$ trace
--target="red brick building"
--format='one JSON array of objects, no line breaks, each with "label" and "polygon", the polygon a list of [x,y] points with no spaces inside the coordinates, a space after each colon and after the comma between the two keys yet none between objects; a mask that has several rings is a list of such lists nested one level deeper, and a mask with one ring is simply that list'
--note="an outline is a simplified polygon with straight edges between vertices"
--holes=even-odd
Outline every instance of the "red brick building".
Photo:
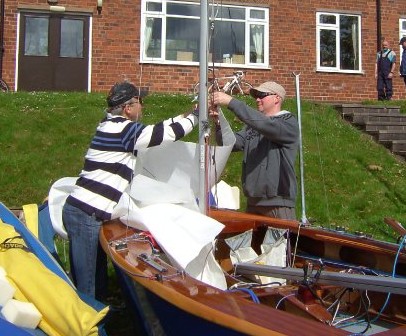
[{"label": "red brick building", "polygon": [[[107,91],[114,82],[127,78],[139,85],[149,87],[152,92],[190,93],[199,76],[199,1],[147,0],[136,1],[122,0],[19,0],[2,0],[2,22],[0,35],[3,49],[0,74],[13,90],[55,90]],[[300,73],[301,97],[315,101],[356,102],[377,98],[374,70],[377,49],[382,38],[386,38],[397,55],[397,70],[401,59],[399,38],[406,34],[406,0],[384,1],[349,0],[338,3],[324,0],[280,1],[237,1],[210,2],[209,12],[213,20],[208,58],[214,63],[218,75],[228,74],[237,69],[247,70],[246,79],[254,85],[267,80],[275,80],[284,85],[290,97],[295,96],[295,83],[292,72]],[[402,77],[394,76],[394,99],[405,99],[406,90]]]}]

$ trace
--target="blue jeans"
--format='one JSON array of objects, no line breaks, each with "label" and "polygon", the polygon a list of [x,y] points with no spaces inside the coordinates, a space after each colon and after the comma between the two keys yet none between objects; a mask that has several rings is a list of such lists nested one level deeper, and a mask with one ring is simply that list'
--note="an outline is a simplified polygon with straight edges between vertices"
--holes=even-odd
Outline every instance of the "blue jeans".
[{"label": "blue jeans", "polygon": [[79,291],[102,301],[107,294],[107,258],[99,242],[99,232],[103,221],[97,220],[94,216],[90,216],[81,210],[69,204],[65,203],[63,210],[63,222],[68,234],[69,242],[69,246],[70,268],[74,283]]}]

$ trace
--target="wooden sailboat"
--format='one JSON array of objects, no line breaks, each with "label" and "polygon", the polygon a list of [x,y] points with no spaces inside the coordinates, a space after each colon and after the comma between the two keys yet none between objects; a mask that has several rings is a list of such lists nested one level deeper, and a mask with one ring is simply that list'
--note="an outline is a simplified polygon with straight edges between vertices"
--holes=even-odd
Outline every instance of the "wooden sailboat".
[{"label": "wooden sailboat", "polygon": [[[342,335],[364,331],[394,335],[400,335],[406,333],[406,307],[404,303],[406,292],[406,255],[404,247],[400,249],[398,244],[376,241],[367,237],[313,227],[300,227],[298,222],[279,220],[227,210],[213,210],[208,215],[226,225],[216,241],[215,256],[225,272],[229,288],[238,283],[236,289],[220,290],[191,277],[167,262],[164,253],[156,251],[143,233],[127,227],[118,221],[109,222],[103,226],[101,237],[102,245],[123,275],[143,288],[147,294],[148,299],[166,334],[171,335],[276,335],[299,335],[305,330],[308,335]],[[256,264],[244,263],[232,266],[230,259],[230,249],[225,242],[227,238],[248,230],[253,230],[252,248],[258,249],[267,227],[289,230],[291,247],[296,244],[296,239],[300,234],[295,257],[294,268],[268,267]],[[289,279],[285,285],[274,284],[269,286],[252,283],[247,277],[253,272],[259,274],[264,270]],[[327,282],[322,276],[336,274],[342,276]],[[346,331],[341,321],[347,318],[350,324]],[[283,274],[289,270],[295,270],[294,274]],[[390,276],[395,268],[396,277]],[[125,246],[119,247],[125,241]]]},{"label": "wooden sailboat", "polygon": [[[342,231],[312,227],[295,221],[281,220],[229,210],[207,209],[207,177],[204,170],[207,154],[203,151],[199,157],[200,183],[199,205],[201,212],[223,224],[224,228],[216,238],[213,250],[214,258],[224,273],[227,289],[219,289],[187,274],[184,270],[170,263],[167,255],[147,233],[125,225],[117,219],[103,224],[100,236],[102,246],[113,262],[128,296],[145,334],[156,335],[154,327],[159,320],[159,330],[166,335],[345,335],[356,334],[406,335],[406,306],[404,302],[406,294],[406,267],[405,238],[398,244],[377,241],[363,235],[350,234]],[[271,266],[256,262],[234,262],[231,254],[232,250],[227,239],[249,232],[251,236],[249,247],[259,255],[268,229],[281,230],[288,246],[287,261],[290,267]],[[207,83],[207,37],[202,36],[200,47],[200,83]],[[208,32],[207,1],[201,1],[201,33]],[[199,148],[203,149],[206,143],[204,126],[207,122],[207,115],[200,114]],[[202,84],[199,97],[200,111],[207,111],[207,92]],[[278,278],[270,283],[262,280]]]}]

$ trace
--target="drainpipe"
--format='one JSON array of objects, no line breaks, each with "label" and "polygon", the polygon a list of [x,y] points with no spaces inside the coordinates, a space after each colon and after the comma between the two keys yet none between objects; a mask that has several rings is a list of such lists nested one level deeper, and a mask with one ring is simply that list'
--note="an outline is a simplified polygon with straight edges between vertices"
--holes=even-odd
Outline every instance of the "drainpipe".
[{"label": "drainpipe", "polygon": [[376,0],[376,4],[377,22],[377,50],[378,52],[381,48],[382,41],[381,24],[381,2],[380,0]]},{"label": "drainpipe", "polygon": [[5,3],[3,2],[6,0],[1,0],[1,17],[0,36],[0,59],[0,78],[2,78],[3,61],[4,45],[4,25],[5,15],[4,11],[5,7]]}]

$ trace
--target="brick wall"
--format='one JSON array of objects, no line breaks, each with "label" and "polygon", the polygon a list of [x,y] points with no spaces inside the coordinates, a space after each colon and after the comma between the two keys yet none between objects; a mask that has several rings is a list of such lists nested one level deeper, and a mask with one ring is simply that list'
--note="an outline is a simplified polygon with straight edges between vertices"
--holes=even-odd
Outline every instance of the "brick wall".
[{"label": "brick wall", "polygon": [[[374,68],[377,46],[376,2],[372,1],[352,0],[338,3],[324,0],[280,1],[233,1],[232,3],[258,4],[263,5],[269,4],[270,12],[270,69],[247,69],[247,81],[257,84],[267,80],[276,80],[286,87],[288,96],[293,97],[295,93],[295,80],[292,72],[300,73],[301,98],[324,102],[357,102],[369,99],[376,99],[376,82],[374,78]],[[98,15],[96,9],[96,0],[60,0],[58,5],[65,6],[69,9],[80,8],[93,11],[93,31],[91,87],[93,91],[107,91],[114,82],[127,78],[142,86],[149,86],[151,91],[164,92],[190,93],[199,76],[198,66],[184,66],[140,64],[140,1],[116,0],[104,1],[102,13]],[[330,10],[355,14],[361,14],[362,38],[362,64],[363,74],[347,74],[316,72],[316,10]],[[17,6],[25,4],[47,6],[46,0],[5,0],[5,17],[3,78],[14,88],[16,57]],[[382,35],[388,39],[400,59],[398,41],[398,26],[399,18],[406,15],[406,0],[382,2]],[[394,80],[394,99],[403,99],[406,95],[406,90],[402,79],[396,76]],[[218,70],[218,75],[230,74],[233,69],[227,68]]]}]

